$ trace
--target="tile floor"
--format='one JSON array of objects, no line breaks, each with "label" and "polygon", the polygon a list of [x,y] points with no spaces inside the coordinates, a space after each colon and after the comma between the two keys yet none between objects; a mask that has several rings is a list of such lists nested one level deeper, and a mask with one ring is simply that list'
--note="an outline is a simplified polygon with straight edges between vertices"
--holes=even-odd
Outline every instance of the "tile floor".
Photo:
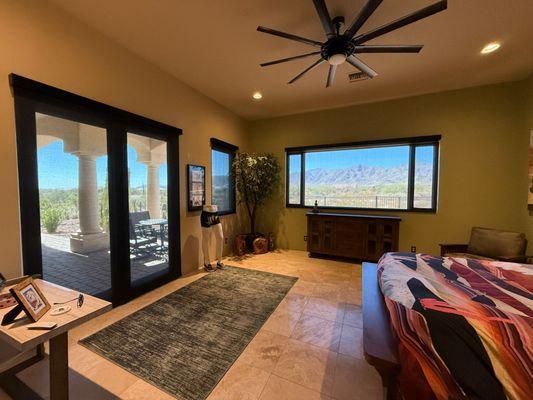
[{"label": "tile floor", "polygon": [[[298,281],[211,394],[207,400],[337,400],[382,399],[382,392],[379,374],[364,361],[362,349],[361,266],[350,263],[310,258],[303,251],[283,251],[248,257],[242,260],[228,259],[227,264],[300,277]],[[70,361],[71,399],[138,399],[163,400],[171,397],[103,358],[77,344],[78,340],[120,319],[136,310],[201,277],[203,272],[174,281],[73,330],[70,336]],[[45,398],[48,390],[48,359],[41,362],[20,373],[19,377]],[[0,392],[0,400],[9,398]]]}]

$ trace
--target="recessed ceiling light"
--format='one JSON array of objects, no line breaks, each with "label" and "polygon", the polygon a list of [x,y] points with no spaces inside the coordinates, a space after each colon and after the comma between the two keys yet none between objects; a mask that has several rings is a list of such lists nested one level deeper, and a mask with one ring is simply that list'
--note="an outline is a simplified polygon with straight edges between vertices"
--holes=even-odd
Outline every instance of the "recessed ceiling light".
[{"label": "recessed ceiling light", "polygon": [[262,95],[260,92],[256,92],[254,93],[253,93],[252,97],[254,100],[258,100],[262,99],[263,96]]},{"label": "recessed ceiling light", "polygon": [[485,45],[481,51],[482,54],[488,54],[493,52],[497,50],[501,47],[500,43],[496,42],[492,42],[486,45]]}]

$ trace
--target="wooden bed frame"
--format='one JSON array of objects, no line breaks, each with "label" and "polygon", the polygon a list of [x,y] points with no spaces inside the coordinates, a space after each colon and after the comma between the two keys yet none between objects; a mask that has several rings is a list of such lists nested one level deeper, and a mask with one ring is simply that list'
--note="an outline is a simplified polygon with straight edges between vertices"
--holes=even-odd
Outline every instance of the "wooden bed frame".
[{"label": "wooden bed frame", "polygon": [[384,397],[388,400],[393,400],[401,398],[397,382],[397,378],[400,370],[400,365],[397,352],[398,348],[397,344],[397,340],[391,327],[388,311],[378,282],[377,273],[377,264],[371,263],[363,263],[362,267],[363,271],[363,341],[364,355],[367,362],[376,368],[381,377],[384,391]]}]

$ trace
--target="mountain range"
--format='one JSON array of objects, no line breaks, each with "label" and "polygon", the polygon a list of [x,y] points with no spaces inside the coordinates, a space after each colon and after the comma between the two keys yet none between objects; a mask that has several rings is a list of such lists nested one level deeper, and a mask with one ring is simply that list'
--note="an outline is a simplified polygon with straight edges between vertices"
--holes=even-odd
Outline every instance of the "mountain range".
[{"label": "mountain range", "polygon": [[[348,168],[340,169],[319,168],[307,170],[305,180],[306,186],[315,185],[334,185],[338,186],[345,185],[372,186],[374,185],[404,183],[407,181],[408,173],[408,165],[403,165],[392,167],[381,167],[362,165],[356,165]],[[417,182],[431,184],[433,170],[431,164],[427,163],[423,163],[416,166],[415,174]],[[292,182],[296,182],[299,178],[299,173],[292,173],[290,176]]]}]

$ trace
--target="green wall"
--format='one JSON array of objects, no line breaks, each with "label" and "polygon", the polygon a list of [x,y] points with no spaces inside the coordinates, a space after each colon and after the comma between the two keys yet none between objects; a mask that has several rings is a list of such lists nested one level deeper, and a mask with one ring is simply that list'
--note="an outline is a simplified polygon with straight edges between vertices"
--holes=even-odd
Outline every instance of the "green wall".
[{"label": "green wall", "polygon": [[[527,212],[527,167],[529,132],[524,129],[524,110],[526,97],[533,103],[533,96],[526,96],[526,83],[533,89],[532,80],[471,88],[402,99],[255,121],[249,125],[250,146],[255,152],[273,152],[285,167],[284,147],[437,134],[442,134],[438,210],[436,214],[405,212],[391,212],[387,214],[401,215],[400,250],[407,250],[414,244],[420,252],[439,254],[439,242],[467,242],[471,226],[483,226],[528,232],[533,242],[533,233],[529,228],[532,219]],[[275,232],[279,247],[305,250],[306,218],[304,209],[288,209],[283,205],[285,172],[278,196],[263,209],[259,219],[259,230],[265,232]],[[533,112],[528,122],[532,129]]]}]

